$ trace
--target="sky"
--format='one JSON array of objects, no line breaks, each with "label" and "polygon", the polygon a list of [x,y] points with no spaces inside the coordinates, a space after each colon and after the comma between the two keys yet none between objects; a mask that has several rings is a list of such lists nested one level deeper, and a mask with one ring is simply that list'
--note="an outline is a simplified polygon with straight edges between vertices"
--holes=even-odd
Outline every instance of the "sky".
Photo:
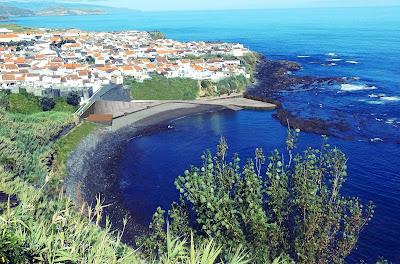
[{"label": "sky", "polygon": [[[161,11],[184,10],[210,10],[233,9],[259,9],[282,8],[307,8],[330,7],[379,6],[400,6],[400,0],[85,0],[59,0],[57,2],[79,3],[105,5],[114,7],[135,9],[145,11]],[[29,2],[29,0],[16,0],[19,1]],[[47,0],[48,2],[57,1],[57,0]],[[1,4],[4,0],[0,0]]]}]

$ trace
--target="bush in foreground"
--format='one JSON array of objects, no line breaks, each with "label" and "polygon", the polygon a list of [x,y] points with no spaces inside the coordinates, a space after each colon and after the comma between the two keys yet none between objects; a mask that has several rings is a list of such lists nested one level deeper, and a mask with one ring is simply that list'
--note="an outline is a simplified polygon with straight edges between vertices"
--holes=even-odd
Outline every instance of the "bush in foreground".
[{"label": "bush in foreground", "polygon": [[[86,205],[78,208],[68,198],[64,197],[61,185],[65,171],[64,164],[70,152],[76,147],[80,140],[94,129],[94,125],[86,123],[76,128],[54,144],[58,134],[72,123],[72,117],[69,113],[53,112],[44,112],[27,115],[23,114],[9,113],[0,108],[0,243],[0,263],[125,263],[129,264],[144,263],[169,263],[212,264],[220,253],[220,247],[212,240],[199,243],[167,235],[163,243],[168,250],[156,259],[151,258],[147,259],[141,254],[140,250],[134,250],[121,242],[121,238],[124,231],[112,232],[110,222],[106,219],[106,225],[100,228],[103,207],[99,198],[93,208]],[[18,203],[4,202],[4,193],[18,198]],[[242,251],[238,251],[235,259],[240,261],[246,257]],[[233,262],[238,264],[247,262]]]},{"label": "bush in foreground", "polygon": [[193,231],[199,240],[211,238],[223,246],[220,260],[226,260],[231,249],[241,245],[252,258],[252,263],[271,263],[276,257],[288,255],[297,263],[342,263],[356,245],[360,233],[370,220],[373,214],[373,205],[364,206],[357,198],[346,198],[339,193],[347,176],[346,157],[340,150],[330,147],[324,140],[320,149],[309,148],[300,153],[295,153],[298,131],[289,131],[285,155],[276,150],[270,155],[265,173],[261,173],[266,159],[261,149],[256,149],[254,159],[249,159],[242,167],[238,154],[230,161],[226,160],[228,147],[224,139],[220,142],[216,155],[207,152],[202,156],[203,164],[201,168],[193,167],[177,178],[175,184],[181,194],[179,203],[173,203],[166,219],[164,219],[164,211],[159,208],[153,218],[153,222],[150,226],[152,234],[146,238],[140,239],[139,242],[148,254],[160,255],[167,251],[163,243],[165,236],[165,222],[169,220],[171,232],[176,236],[189,237]]}]

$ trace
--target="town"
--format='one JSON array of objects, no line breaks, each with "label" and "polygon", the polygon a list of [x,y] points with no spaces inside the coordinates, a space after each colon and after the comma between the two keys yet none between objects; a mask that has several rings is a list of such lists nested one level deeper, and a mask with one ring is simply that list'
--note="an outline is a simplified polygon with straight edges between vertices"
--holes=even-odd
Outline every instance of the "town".
[{"label": "town", "polygon": [[98,91],[102,87],[112,84],[121,85],[126,78],[141,82],[156,74],[171,78],[185,78],[216,81],[235,75],[243,75],[249,78],[245,67],[238,58],[252,52],[241,44],[214,42],[182,42],[160,37],[160,32],[127,31],[123,32],[87,32],[73,29],[69,30],[51,30],[41,29],[18,33],[5,28],[0,28],[0,89],[7,89],[17,93],[21,88],[37,96],[47,96],[54,97],[63,96],[73,91],[79,92],[87,98]]}]

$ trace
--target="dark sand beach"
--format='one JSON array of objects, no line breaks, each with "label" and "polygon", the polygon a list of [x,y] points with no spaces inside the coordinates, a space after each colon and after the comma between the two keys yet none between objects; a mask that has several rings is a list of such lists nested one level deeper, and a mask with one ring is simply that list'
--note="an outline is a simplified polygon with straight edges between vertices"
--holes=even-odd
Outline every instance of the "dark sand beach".
[{"label": "dark sand beach", "polygon": [[72,198],[77,206],[82,206],[83,202],[93,206],[96,202],[96,197],[100,196],[103,204],[105,207],[103,212],[110,220],[114,230],[121,230],[123,226],[123,220],[126,216],[128,221],[123,238],[125,243],[132,244],[135,236],[146,233],[147,228],[136,223],[135,218],[127,209],[122,206],[118,185],[118,170],[117,166],[121,157],[122,149],[127,141],[131,140],[136,137],[144,136],[151,133],[168,129],[168,122],[177,118],[194,115],[207,112],[224,110],[231,111],[222,106],[212,105],[199,105],[188,107],[184,105],[175,104],[164,111],[157,111],[149,109],[143,110],[140,114],[140,118],[127,116],[117,121],[117,127],[104,127],[99,129],[83,140],[79,146],[71,155],[67,164],[68,176],[65,181],[64,185],[68,195]]}]

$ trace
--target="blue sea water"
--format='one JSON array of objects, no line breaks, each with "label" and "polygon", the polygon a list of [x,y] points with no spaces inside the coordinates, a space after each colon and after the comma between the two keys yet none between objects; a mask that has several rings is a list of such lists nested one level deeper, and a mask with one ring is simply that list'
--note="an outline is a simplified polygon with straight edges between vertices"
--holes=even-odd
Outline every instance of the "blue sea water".
[{"label": "blue sea water", "polygon": [[[55,28],[78,28],[95,31],[111,31],[135,29],[144,30],[162,30],[168,37],[184,41],[193,40],[216,40],[240,42],[272,59],[286,59],[302,63],[303,69],[295,74],[324,76],[357,77],[349,86],[322,85],[309,90],[295,93],[283,92],[280,97],[286,107],[298,116],[320,118],[331,121],[343,121],[351,127],[350,131],[331,138],[331,143],[341,148],[349,157],[349,177],[344,187],[345,194],[359,197],[364,201],[373,200],[377,207],[374,219],[361,235],[358,248],[349,259],[349,263],[361,259],[371,264],[381,255],[396,263],[400,262],[400,125],[400,7],[380,8],[285,9],[271,10],[174,12],[139,12],[121,11],[107,15],[66,17],[39,17],[19,18],[15,22],[28,26]],[[120,188],[125,194],[125,204],[144,225],[150,221],[152,212],[161,204],[165,209],[177,196],[173,182],[190,164],[199,165],[201,152],[208,148],[213,150],[221,134],[228,139],[231,153],[239,152],[243,158],[252,156],[255,147],[263,147],[267,152],[277,147],[282,149],[286,131],[272,116],[273,112],[244,111],[236,112],[225,111],[180,119],[172,122],[173,129],[134,139],[128,143],[124,153],[125,159],[120,163],[121,179]],[[319,136],[303,133],[300,140],[302,146],[319,144]]]}]

